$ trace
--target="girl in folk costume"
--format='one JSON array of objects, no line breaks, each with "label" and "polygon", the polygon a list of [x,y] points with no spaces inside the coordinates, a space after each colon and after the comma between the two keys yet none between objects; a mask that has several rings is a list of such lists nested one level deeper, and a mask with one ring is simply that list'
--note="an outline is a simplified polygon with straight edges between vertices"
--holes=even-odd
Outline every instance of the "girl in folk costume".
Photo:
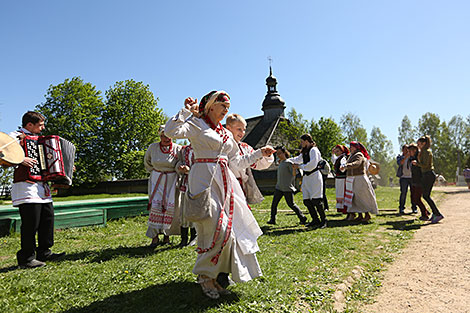
[{"label": "girl in folk costume", "polygon": [[148,209],[150,210],[148,225],[146,236],[153,238],[150,247],[156,247],[159,243],[159,234],[164,234],[163,243],[169,245],[170,228],[174,219],[176,182],[177,178],[176,168],[178,160],[178,156],[181,146],[174,144],[170,138],[164,134],[162,126],[160,132],[160,142],[151,144],[145,154],[144,159],[144,165],[146,169],[150,174],[148,187],[149,201]]},{"label": "girl in folk costume", "polygon": [[189,174],[188,187],[191,195],[197,195],[209,188],[211,200],[210,204],[211,216],[194,223],[197,231],[198,255],[193,271],[198,277],[199,282],[205,295],[211,298],[216,299],[229,292],[217,283],[216,279],[219,273],[231,273],[234,282],[243,282],[262,275],[255,253],[259,250],[257,239],[262,233],[253,215],[246,202],[244,194],[233,173],[228,166],[229,163],[241,168],[249,166],[261,157],[270,155],[273,151],[267,148],[260,149],[251,154],[240,156],[238,146],[231,133],[224,128],[220,123],[227,113],[230,106],[230,97],[223,91],[213,91],[203,97],[201,103],[197,106],[197,101],[190,97],[185,100],[185,107],[167,122],[165,128],[165,133],[174,138],[188,138],[194,151],[194,163]]},{"label": "girl in folk costume", "polygon": [[[247,168],[238,168],[230,164],[231,169],[237,178],[244,192],[249,204],[254,204],[262,202],[264,198],[258,188],[252,173],[250,169],[261,170],[268,168],[274,162],[274,158],[271,154],[269,157],[262,157],[252,164]],[[245,155],[253,153],[255,150],[248,144],[241,141],[245,134],[246,126],[246,122],[244,118],[238,114],[229,114],[226,118],[226,127],[232,134],[238,145],[240,155]],[[265,146],[271,148],[271,146]]]},{"label": "girl in folk costume", "polygon": [[[177,204],[175,214],[175,218],[179,218],[180,224],[181,240],[180,247],[186,246],[196,238],[196,231],[192,222],[188,221],[185,217],[185,212],[187,208],[188,204],[185,200],[184,194],[188,188],[188,177],[190,169],[194,162],[194,154],[191,145],[186,145],[181,148],[179,157],[180,161],[177,167],[177,171],[180,175],[178,186],[177,195]],[[190,229],[191,236],[188,243],[188,229]]]},{"label": "girl in folk costume", "polygon": [[[293,163],[293,168],[303,170],[302,186],[303,200],[304,204],[308,209],[313,220],[309,223],[305,225],[308,227],[318,227],[322,228],[326,227],[326,217],[323,205],[323,181],[322,176],[318,168],[318,164],[322,158],[320,152],[310,134],[305,134],[300,137],[300,141],[302,148],[302,153],[296,157],[288,159],[288,161]],[[319,214],[320,220],[318,217]]]},{"label": "girl in folk costume", "polygon": [[[370,157],[365,147],[360,142],[352,141],[350,144],[350,151],[351,153],[345,165],[340,166],[341,171],[347,170],[346,187],[344,201],[348,213],[358,213],[358,217],[354,221],[368,222],[371,218],[370,213],[377,214],[378,210],[375,193],[369,179],[366,175],[366,169],[368,161]],[[364,212],[364,218],[362,215]]]},{"label": "girl in folk costume", "polygon": [[344,204],[344,197],[346,176],[346,171],[341,171],[340,169],[341,165],[345,165],[347,163],[347,159],[349,155],[349,150],[346,146],[337,144],[332,151],[336,158],[334,162],[335,181],[336,199],[336,205],[337,211],[344,214],[348,214],[346,218],[348,220],[353,219],[355,215],[354,213],[347,213],[347,208]]}]

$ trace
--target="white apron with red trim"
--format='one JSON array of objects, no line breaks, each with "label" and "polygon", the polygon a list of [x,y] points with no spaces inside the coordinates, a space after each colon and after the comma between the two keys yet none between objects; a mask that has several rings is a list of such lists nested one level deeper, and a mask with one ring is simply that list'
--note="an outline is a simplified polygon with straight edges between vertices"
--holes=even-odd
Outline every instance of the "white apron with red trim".
[{"label": "white apron with red trim", "polygon": [[[150,173],[148,188],[150,207],[148,226],[146,237],[153,238],[159,234],[174,235],[179,233],[179,219],[174,219],[176,184],[178,176],[175,170],[176,165],[178,161],[178,154],[181,147],[173,143],[169,151],[160,149],[159,143],[153,143],[148,149],[144,158],[144,163],[145,167]],[[178,225],[171,225],[177,222]],[[170,227],[174,231],[170,232]]]}]

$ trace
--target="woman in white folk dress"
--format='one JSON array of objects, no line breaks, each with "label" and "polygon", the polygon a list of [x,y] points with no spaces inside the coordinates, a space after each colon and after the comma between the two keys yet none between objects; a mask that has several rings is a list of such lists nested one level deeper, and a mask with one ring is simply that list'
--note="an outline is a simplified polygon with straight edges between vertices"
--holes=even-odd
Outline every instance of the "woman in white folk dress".
[{"label": "woman in white folk dress", "polygon": [[210,187],[212,199],[216,205],[210,206],[213,216],[194,223],[197,231],[198,255],[193,271],[205,295],[213,299],[229,292],[219,285],[216,280],[217,276],[221,273],[231,273],[234,282],[245,282],[262,275],[255,253],[259,250],[257,239],[262,233],[251,211],[248,206],[242,190],[233,173],[228,165],[245,168],[264,156],[270,156],[274,151],[267,147],[255,151],[251,154],[241,156],[236,142],[229,131],[224,128],[220,123],[227,113],[230,106],[230,97],[225,91],[212,91],[203,97],[199,105],[196,100],[190,97],[186,99],[184,108],[167,122],[165,128],[165,134],[173,138],[181,139],[188,138],[193,148],[195,159],[190,171],[188,184],[190,193],[195,196]]},{"label": "woman in white folk dress", "polygon": [[179,225],[172,227],[173,220],[174,220],[176,184],[178,176],[176,169],[179,158],[178,157],[181,146],[172,142],[171,138],[164,135],[164,127],[160,127],[160,142],[151,144],[145,154],[144,159],[144,165],[146,169],[150,174],[148,186],[149,202],[148,207],[149,211],[149,218],[146,236],[152,239],[150,247],[155,248],[160,242],[159,235],[163,233],[163,244],[169,244],[170,228],[179,230]]}]

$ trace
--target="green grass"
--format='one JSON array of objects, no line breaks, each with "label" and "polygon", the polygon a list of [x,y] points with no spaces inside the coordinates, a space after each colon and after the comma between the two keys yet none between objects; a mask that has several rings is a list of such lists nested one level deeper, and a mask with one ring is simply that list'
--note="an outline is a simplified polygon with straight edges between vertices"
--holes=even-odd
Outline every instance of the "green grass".
[{"label": "green grass", "polygon": [[[29,270],[17,270],[15,255],[20,243],[18,234],[0,238],[0,312],[318,312],[333,312],[333,294],[337,285],[346,280],[356,265],[361,267],[364,272],[346,295],[346,312],[357,312],[360,305],[371,300],[380,283],[381,273],[412,236],[412,232],[420,227],[420,222],[407,216],[397,216],[397,201],[399,193],[398,188],[378,188],[377,198],[380,209],[386,209],[369,224],[357,225],[346,223],[334,207],[334,189],[327,190],[331,209],[328,213],[329,227],[321,230],[308,230],[299,225],[296,216],[288,208],[283,199],[280,203],[277,224],[273,226],[267,224],[272,196],[267,196],[262,204],[253,206],[253,211],[265,234],[258,240],[261,252],[257,254],[264,276],[249,282],[231,287],[232,294],[215,301],[204,297],[191,272],[196,255],[194,247],[176,248],[179,238],[173,237],[171,246],[160,247],[153,251],[146,248],[150,241],[145,236],[146,216],[109,221],[107,227],[88,227],[56,231],[54,251],[64,251],[68,254],[63,260],[49,263],[47,267]],[[305,211],[299,192],[295,198],[297,204]]]}]

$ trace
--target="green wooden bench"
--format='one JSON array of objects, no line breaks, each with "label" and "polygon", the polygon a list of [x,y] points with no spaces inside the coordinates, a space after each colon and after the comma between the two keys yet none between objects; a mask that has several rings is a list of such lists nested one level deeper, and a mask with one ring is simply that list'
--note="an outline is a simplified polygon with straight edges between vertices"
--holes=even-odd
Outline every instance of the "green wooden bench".
[{"label": "green wooden bench", "polygon": [[[55,220],[55,228],[58,229],[97,225],[105,226],[107,220],[140,215],[148,215],[147,207],[148,197],[133,197],[131,198],[115,198],[54,202]],[[21,221],[18,209],[9,205],[4,205],[0,207],[0,236],[6,235],[13,231],[20,232]]]}]

